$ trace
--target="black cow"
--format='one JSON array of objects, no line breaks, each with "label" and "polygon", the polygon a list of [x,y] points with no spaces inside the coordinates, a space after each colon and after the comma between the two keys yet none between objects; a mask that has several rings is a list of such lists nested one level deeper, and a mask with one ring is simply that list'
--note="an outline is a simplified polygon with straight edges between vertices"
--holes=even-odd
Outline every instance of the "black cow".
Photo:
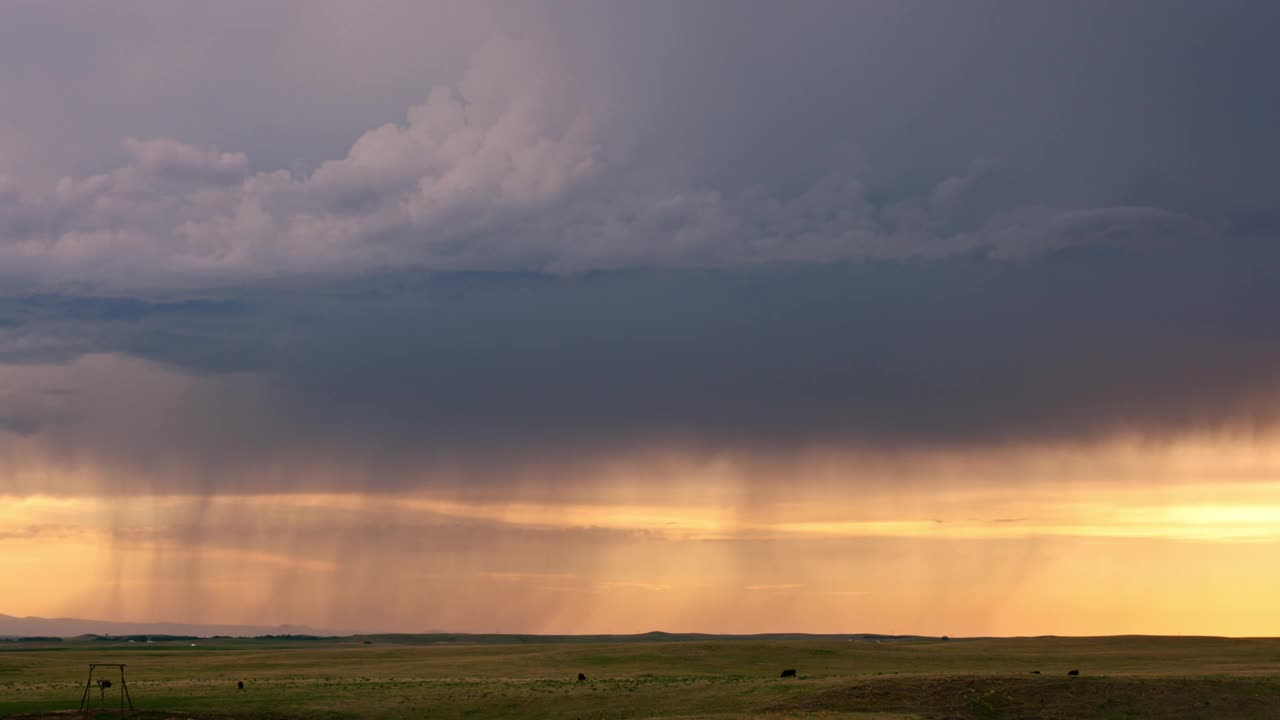
[{"label": "black cow", "polygon": [[238,681],[237,686],[239,691],[240,690],[244,690],[244,685],[243,681]]},{"label": "black cow", "polygon": [[1078,676],[1080,675],[1080,671],[1078,669],[1074,669],[1067,672],[1068,676]]},{"label": "black cow", "polygon": [[578,681],[584,681],[587,679],[585,675],[586,674],[580,673],[578,675]]},{"label": "black cow", "polygon": [[786,678],[791,677],[793,678],[797,676],[796,669],[786,669],[782,671],[780,678]]},{"label": "black cow", "polygon": [[1037,670],[1033,671],[1031,671],[1030,674],[1034,674],[1038,675],[1041,674],[1041,671]]}]

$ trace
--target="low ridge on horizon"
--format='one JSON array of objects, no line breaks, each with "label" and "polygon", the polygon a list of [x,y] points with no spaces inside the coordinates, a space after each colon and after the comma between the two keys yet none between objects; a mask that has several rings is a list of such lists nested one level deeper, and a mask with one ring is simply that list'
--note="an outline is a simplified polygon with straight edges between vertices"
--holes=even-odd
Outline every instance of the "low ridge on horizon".
[{"label": "low ridge on horizon", "polygon": [[[549,639],[604,638],[632,639],[649,637],[678,639],[789,638],[888,639],[929,639],[955,641],[990,639],[1104,638],[1265,639],[1261,636],[1251,636],[1118,634],[1069,636],[1050,634],[995,636],[991,635],[955,636],[908,633],[852,632],[792,632],[782,631],[714,633],[710,632],[653,630],[633,633],[577,633],[456,631],[434,628],[417,631],[346,631],[287,624],[269,625],[203,624],[199,623],[99,621],[75,618],[16,617],[0,613],[0,639],[15,639],[27,637],[57,637],[64,638],[155,635],[160,636],[225,637],[241,639],[274,636],[303,636],[324,639],[361,638],[382,638],[438,636],[452,637]],[[90,627],[109,630],[105,632],[85,631]]]}]

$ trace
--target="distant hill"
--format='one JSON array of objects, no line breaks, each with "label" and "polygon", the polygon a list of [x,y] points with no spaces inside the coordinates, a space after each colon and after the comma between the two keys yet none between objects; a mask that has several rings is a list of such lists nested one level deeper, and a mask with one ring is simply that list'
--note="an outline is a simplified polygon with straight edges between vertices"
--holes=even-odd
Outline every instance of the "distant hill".
[{"label": "distant hill", "polygon": [[294,625],[264,626],[240,625],[208,625],[166,622],[120,622],[66,618],[17,617],[0,614],[0,638],[43,636],[67,638],[86,635],[106,635],[119,636],[158,635],[210,637],[216,635],[242,637],[269,635],[350,635],[348,632]]},{"label": "distant hill", "polygon": [[161,622],[119,622],[64,618],[16,617],[0,614],[0,639],[59,638],[86,640],[142,641],[149,637],[156,640],[180,640],[217,637],[234,638],[246,637],[281,640],[316,640],[342,638],[371,642],[405,644],[528,644],[668,642],[741,640],[829,640],[902,641],[947,639],[915,635],[892,635],[865,633],[825,634],[793,633],[770,633],[731,635],[721,634],[652,632],[636,634],[557,635],[486,633],[458,633],[432,629],[421,633],[362,633],[294,625],[264,626],[240,625],[210,625]]},{"label": "distant hill", "polygon": [[351,636],[360,640],[402,644],[449,644],[472,645],[501,644],[619,643],[725,641],[742,640],[813,640],[892,641],[937,640],[941,638],[913,635],[889,635],[865,633],[835,634],[788,633],[735,634],[675,633],[656,631],[639,634],[552,635],[483,633],[454,633],[430,631],[425,633],[362,634]]}]

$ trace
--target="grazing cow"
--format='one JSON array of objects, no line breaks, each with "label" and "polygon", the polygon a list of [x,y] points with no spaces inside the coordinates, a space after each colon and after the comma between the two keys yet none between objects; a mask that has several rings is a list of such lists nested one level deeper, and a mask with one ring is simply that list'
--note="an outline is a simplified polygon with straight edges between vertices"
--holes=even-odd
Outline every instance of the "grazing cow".
[{"label": "grazing cow", "polygon": [[1037,670],[1033,671],[1031,671],[1030,674],[1034,674],[1038,675],[1041,674],[1041,671]]},{"label": "grazing cow", "polygon": [[797,676],[796,669],[786,669],[782,671],[780,678],[786,678],[790,677],[793,678]]},{"label": "grazing cow", "polygon": [[1067,672],[1068,676],[1079,676],[1080,672],[1078,669],[1074,669]]},{"label": "grazing cow", "polygon": [[244,690],[244,685],[243,681],[238,681],[237,686],[239,691],[240,690]]},{"label": "grazing cow", "polygon": [[578,681],[584,681],[587,679],[585,675],[586,674],[580,673],[578,675]]}]

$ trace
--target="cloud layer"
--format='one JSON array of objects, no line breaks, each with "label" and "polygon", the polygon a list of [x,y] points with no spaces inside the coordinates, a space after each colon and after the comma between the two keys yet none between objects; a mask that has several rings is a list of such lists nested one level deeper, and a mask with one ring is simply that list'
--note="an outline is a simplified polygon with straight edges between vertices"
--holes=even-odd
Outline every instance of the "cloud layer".
[{"label": "cloud layer", "polygon": [[1201,433],[1248,433],[1275,425],[1280,342],[1267,310],[1280,304],[1276,250],[1268,243],[1237,243],[1230,254],[1204,242],[1177,252],[1076,244],[1032,260],[950,259],[723,270],[610,271],[566,276],[501,273],[404,273],[203,291],[200,297],[17,295],[0,301],[0,345],[10,381],[0,398],[4,428],[26,450],[94,466],[183,468],[164,476],[179,482],[230,483],[237,473],[281,463],[335,463],[349,469],[351,487],[406,487],[420,468],[461,463],[470,477],[500,479],[516,466],[606,459],[610,454],[680,448],[697,452],[790,452],[810,447],[906,452],[1104,442],[1120,436],[1168,441]]},{"label": "cloud layer", "polygon": [[[888,4],[822,5],[802,17],[769,8],[733,8],[734,24],[711,7],[592,5],[515,8],[385,6],[383,14],[283,5],[259,18],[301,56],[334,74],[334,63],[367,67],[373,87],[394,75],[378,97],[411,99],[370,130],[350,132],[336,154],[317,146],[276,161],[287,140],[265,143],[275,111],[301,103],[319,113],[297,118],[297,135],[321,131],[329,138],[356,121],[342,96],[365,102],[365,87],[328,87],[283,60],[253,51],[265,41],[228,12],[202,11],[202,20],[252,49],[197,73],[182,46],[199,44],[179,12],[147,14],[157,34],[134,37],[128,9],[88,30],[36,6],[19,11],[9,52],[44,53],[27,35],[43,33],[75,49],[42,65],[51,83],[80,82],[70,70],[92,64],[102,83],[123,87],[137,69],[120,44],[172,57],[173,69],[154,69],[156,102],[193,77],[209,90],[223,87],[222,72],[245,79],[241,122],[263,134],[228,135],[222,109],[200,117],[167,107],[140,121],[136,102],[116,97],[71,138],[50,136],[49,124],[23,119],[57,103],[34,72],[14,77],[16,124],[7,135],[48,148],[46,167],[10,152],[9,177],[0,178],[0,280],[11,287],[89,282],[98,287],[197,286],[306,272],[338,273],[405,267],[562,273],[625,267],[725,267],[773,263],[948,257],[980,250],[997,257],[1028,257],[1074,242],[1175,243],[1246,227],[1274,232],[1277,148],[1266,140],[1280,107],[1264,78],[1268,51],[1256,34],[1271,10],[1241,6],[1213,14],[1194,3],[1165,3],[1153,14],[1062,5],[1035,12],[998,2],[966,9],[939,2],[912,10]],[[341,27],[399,37],[400,25],[420,27],[438,54],[405,59],[423,70],[414,84],[387,69],[395,47],[371,43],[368,60],[351,61],[329,35]],[[129,119],[136,125],[83,151],[84,162],[57,162],[59,146]],[[268,92],[266,80],[287,83],[288,92]]]},{"label": "cloud layer", "polygon": [[[547,95],[510,97],[486,84],[484,73],[466,77],[459,90],[437,86],[424,104],[410,109],[406,125],[387,124],[358,138],[344,159],[327,162],[302,178],[286,172],[251,173],[246,155],[197,148],[172,140],[125,140],[131,162],[106,174],[60,180],[50,193],[27,192],[11,179],[0,185],[0,230],[3,276],[12,286],[89,282],[102,287],[206,285],[300,273],[358,272],[399,267],[560,273],[629,267],[732,267],[776,263],[826,263],[865,259],[943,258],[978,252],[999,259],[1027,258],[1082,243],[1171,250],[1215,237],[1215,228],[1201,219],[1154,207],[1057,208],[1008,204],[1010,181],[999,168],[980,163],[937,183],[923,198],[879,203],[851,166],[830,169],[794,196],[780,197],[761,184],[730,192],[706,188],[633,186],[617,169],[602,166],[592,115],[557,112]],[[607,194],[588,186],[595,182],[614,188]]]},{"label": "cloud layer", "polygon": [[[591,4],[517,8],[382,6],[383,14],[333,6],[277,6],[257,19],[292,50],[282,59],[236,15],[202,10],[199,18],[245,48],[202,69],[185,46],[202,47],[180,12],[143,14],[157,32],[139,36],[131,9],[88,28],[36,6],[24,7],[0,54],[24,50],[48,62],[22,75],[0,61],[20,107],[4,133],[50,150],[44,165],[10,152],[0,184],[0,358],[7,378],[0,402],[0,431],[19,452],[64,459],[186,463],[208,474],[290,458],[344,457],[402,469],[442,459],[591,456],[629,447],[793,449],[811,445],[918,449],[1093,441],[1122,434],[1161,438],[1271,426],[1280,350],[1270,311],[1279,305],[1274,125],[1280,104],[1265,77],[1277,51],[1258,32],[1275,10],[1166,2],[1143,11],[1062,4],[1032,11],[1011,3],[818,5],[802,16],[775,7]],[[103,102],[99,118],[71,114],[96,141],[72,162],[55,149],[82,136],[28,120],[75,98],[48,92],[82,73],[142,94]],[[165,105],[139,115],[186,83],[197,93],[226,89],[242,122]],[[295,105],[314,109],[291,128],[327,138],[312,144],[273,136],[275,114]],[[170,60],[145,86],[130,84],[140,65],[123,47]],[[336,39],[344,27],[359,38],[385,30],[388,43],[359,42],[370,58],[356,61]],[[68,46],[61,61],[27,35]],[[126,404],[135,427],[110,422]],[[418,27],[432,55],[403,34]],[[299,72],[298,57],[312,60],[318,77]],[[396,58],[421,72],[393,73]],[[108,143],[103,128],[128,128]]]}]

